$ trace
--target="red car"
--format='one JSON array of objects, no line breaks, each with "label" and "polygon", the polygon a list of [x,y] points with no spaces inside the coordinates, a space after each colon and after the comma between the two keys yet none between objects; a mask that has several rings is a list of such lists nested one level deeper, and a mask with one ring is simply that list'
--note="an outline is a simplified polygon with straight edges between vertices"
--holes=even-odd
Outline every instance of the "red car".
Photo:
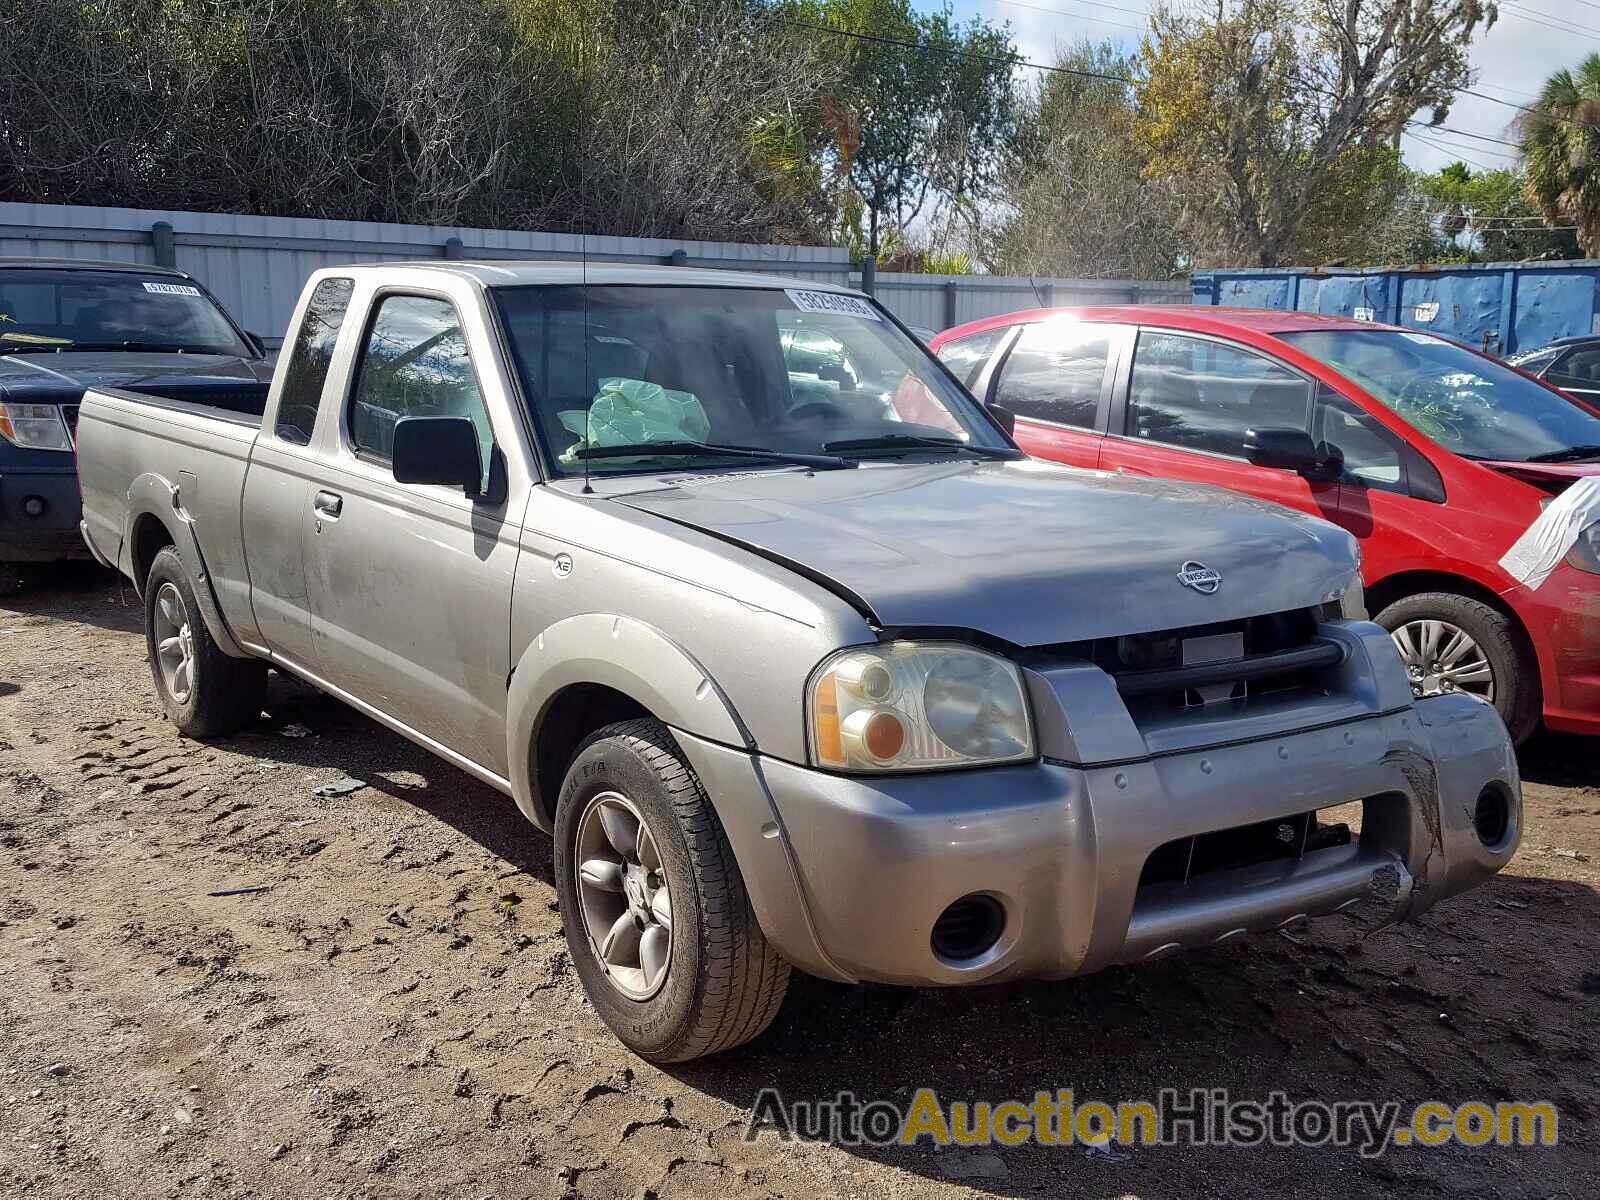
[{"label": "red car", "polygon": [[[1540,724],[1568,732],[1600,734],[1600,511],[1589,524],[1585,502],[1600,486],[1586,483],[1541,522],[1545,507],[1585,476],[1600,475],[1600,411],[1531,377],[1446,338],[1413,330],[1305,313],[1208,307],[1129,306],[1025,311],[959,326],[937,335],[930,347],[980,399],[1016,415],[1016,441],[1032,455],[1072,465],[1215,484],[1300,509],[1344,526],[1362,543],[1368,610],[1394,637],[1418,695],[1461,689],[1495,703],[1514,737],[1524,739]],[[1570,547],[1546,575],[1504,555],[1517,543],[1535,540],[1560,515],[1572,530]]]}]

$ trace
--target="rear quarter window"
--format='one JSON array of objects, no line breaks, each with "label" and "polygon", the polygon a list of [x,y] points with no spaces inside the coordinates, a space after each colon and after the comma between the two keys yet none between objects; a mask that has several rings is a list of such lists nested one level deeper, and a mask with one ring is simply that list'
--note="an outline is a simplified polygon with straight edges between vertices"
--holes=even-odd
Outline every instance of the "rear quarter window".
[{"label": "rear quarter window", "polygon": [[346,315],[353,290],[353,281],[348,278],[329,278],[320,282],[313,293],[284,367],[284,381],[279,400],[275,426],[276,437],[294,444],[305,445],[310,442],[335,346]]}]

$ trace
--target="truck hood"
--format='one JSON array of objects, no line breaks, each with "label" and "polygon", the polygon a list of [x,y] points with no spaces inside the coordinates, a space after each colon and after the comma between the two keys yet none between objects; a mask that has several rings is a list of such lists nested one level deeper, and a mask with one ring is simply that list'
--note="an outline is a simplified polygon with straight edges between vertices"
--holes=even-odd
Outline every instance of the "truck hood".
[{"label": "truck hood", "polygon": [[44,354],[11,354],[0,356],[0,396],[21,402],[75,402],[87,388],[122,388],[166,395],[205,394],[224,389],[262,388],[271,380],[271,366],[264,362],[223,355],[102,351],[64,352]]},{"label": "truck hood", "polygon": [[[1354,538],[1330,523],[1214,488],[1023,461],[864,465],[855,470],[664,476],[612,498],[620,504],[707,532],[776,561],[833,589],[881,626],[977,630],[1018,646],[1035,646],[1191,626],[1313,605],[1339,596],[1359,568]],[[1220,573],[1221,583],[1210,595],[1182,583],[1178,573],[1193,562]]]}]

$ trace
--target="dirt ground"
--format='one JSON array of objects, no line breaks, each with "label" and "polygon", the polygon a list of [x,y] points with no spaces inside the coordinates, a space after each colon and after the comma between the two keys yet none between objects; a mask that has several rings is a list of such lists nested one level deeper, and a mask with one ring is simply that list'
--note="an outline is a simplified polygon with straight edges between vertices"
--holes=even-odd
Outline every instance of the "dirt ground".
[{"label": "dirt ground", "polygon": [[[498,794],[338,704],[274,675],[266,721],[225,744],[187,743],[160,717],[152,696],[135,597],[106,576],[84,569],[0,605],[0,1196],[299,1196],[606,1197],[1401,1195],[1593,1196],[1600,1187],[1600,1096],[1593,1050],[1600,1014],[1600,767],[1595,742],[1548,738],[1525,753],[1527,828],[1520,855],[1498,879],[1409,925],[1372,933],[1347,916],[1211,953],[1067,983],[946,991],[840,987],[798,977],[775,1027],[745,1051],[664,1071],[624,1052],[590,1011],[568,962],[552,887],[550,845]],[[1163,1087],[1226,1087],[1236,1097],[1421,1099],[1551,1099],[1562,1109],[1559,1148],[1394,1150],[1373,1161],[1340,1149],[1140,1149],[1113,1155],[1039,1146],[993,1151],[873,1150],[740,1139],[756,1091],[772,1084],[793,1100],[853,1092],[903,1103],[916,1086],[934,1086],[944,1098],[1005,1100],[1070,1086],[1080,1100],[1143,1098]],[[312,790],[350,775],[366,786],[321,798]],[[265,884],[268,892],[212,899],[208,891]]]}]

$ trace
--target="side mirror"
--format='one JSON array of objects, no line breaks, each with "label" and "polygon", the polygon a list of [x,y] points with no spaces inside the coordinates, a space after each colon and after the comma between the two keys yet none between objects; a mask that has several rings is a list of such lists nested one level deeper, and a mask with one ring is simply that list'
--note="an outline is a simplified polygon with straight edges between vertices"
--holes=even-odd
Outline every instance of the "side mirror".
[{"label": "side mirror", "polygon": [[1016,417],[1013,412],[997,404],[989,404],[987,407],[990,414],[1008,436],[1014,436]]},{"label": "side mirror", "polygon": [[1309,434],[1304,430],[1288,428],[1251,429],[1246,432],[1243,449],[1246,459],[1254,465],[1293,471],[1303,474],[1325,474],[1337,467],[1341,460],[1336,451],[1321,453]]},{"label": "side mirror", "polygon": [[473,422],[466,417],[449,416],[445,417],[402,417],[394,425],[392,447],[392,473],[396,482],[412,484],[436,484],[462,487],[468,496],[477,496],[481,491],[482,473],[479,438]]}]

